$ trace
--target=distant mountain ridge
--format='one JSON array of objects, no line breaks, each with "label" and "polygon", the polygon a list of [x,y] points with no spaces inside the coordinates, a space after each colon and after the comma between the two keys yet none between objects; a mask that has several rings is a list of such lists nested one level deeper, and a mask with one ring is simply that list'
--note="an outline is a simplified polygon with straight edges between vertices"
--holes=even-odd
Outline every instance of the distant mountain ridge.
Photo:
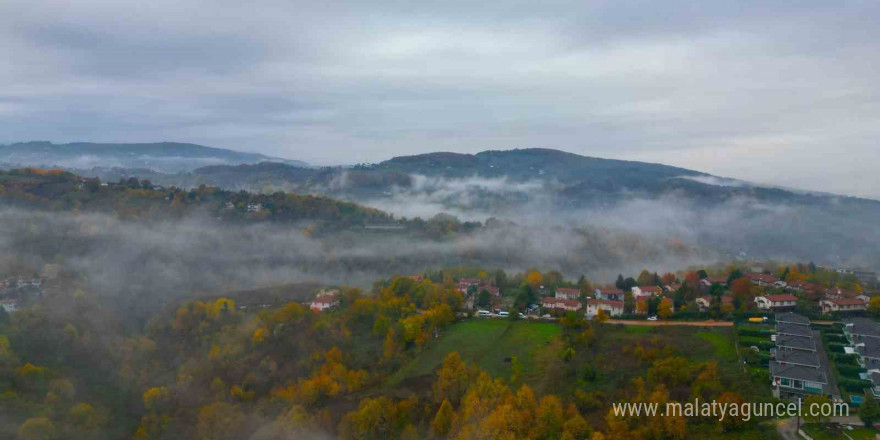
[{"label": "distant mountain ridge", "polygon": [[183,172],[210,165],[232,165],[273,162],[302,167],[309,166],[305,162],[272,157],[256,153],[248,153],[188,143],[165,142],[151,143],[95,143],[81,142],[58,144],[42,141],[35,141],[0,145],[0,162],[13,166],[50,167],[54,166],[72,169],[86,169],[96,167],[140,168],[166,173],[174,173]]}]

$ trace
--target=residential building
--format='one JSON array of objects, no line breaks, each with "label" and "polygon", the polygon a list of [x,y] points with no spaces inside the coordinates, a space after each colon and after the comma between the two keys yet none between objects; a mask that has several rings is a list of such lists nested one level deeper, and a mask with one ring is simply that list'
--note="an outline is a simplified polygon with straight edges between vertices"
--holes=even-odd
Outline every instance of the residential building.
[{"label": "residential building", "polygon": [[754,300],[758,309],[767,310],[773,310],[790,309],[796,306],[797,299],[794,295],[786,294],[779,295],[773,295],[757,296]]},{"label": "residential building", "polygon": [[771,286],[779,280],[776,276],[771,274],[757,273],[752,272],[745,275],[752,282],[762,287],[766,287]]},{"label": "residential building", "polygon": [[844,312],[850,312],[865,311],[867,307],[867,304],[864,300],[856,298],[827,298],[820,301],[819,305],[823,313]]},{"label": "residential building", "polygon": [[816,350],[816,344],[812,337],[799,336],[782,334],[778,334],[776,338],[777,347],[781,350],[801,350],[815,352]]},{"label": "residential building", "polygon": [[791,324],[795,324],[805,326],[809,326],[810,322],[808,318],[802,315],[790,312],[775,313],[775,321],[778,323]]},{"label": "residential building", "polygon": [[635,298],[656,296],[662,294],[662,289],[657,286],[636,286],[631,289],[632,294]]},{"label": "residential building", "polygon": [[619,289],[596,289],[595,292],[596,299],[608,300],[615,301],[623,301],[625,296],[624,292]]},{"label": "residential building", "polygon": [[621,316],[624,312],[624,302],[622,301],[599,299],[589,299],[587,302],[586,314],[589,318],[598,314],[599,309],[611,316]]},{"label": "residential building", "polygon": [[563,299],[552,297],[548,297],[546,298],[542,298],[542,306],[546,309],[556,310],[571,311],[579,311],[583,306],[579,301],[575,300]]},{"label": "residential building", "polygon": [[555,290],[555,298],[573,300],[579,299],[581,293],[579,289],[573,288],[557,287]]},{"label": "residential building", "polygon": [[340,302],[337,296],[333,295],[320,295],[311,301],[310,305],[310,309],[316,311],[321,312],[339,305]]},{"label": "residential building", "polygon": [[868,339],[880,340],[880,325],[868,318],[851,318],[844,322],[845,325],[843,329],[844,334],[851,344],[855,344],[866,341]]}]

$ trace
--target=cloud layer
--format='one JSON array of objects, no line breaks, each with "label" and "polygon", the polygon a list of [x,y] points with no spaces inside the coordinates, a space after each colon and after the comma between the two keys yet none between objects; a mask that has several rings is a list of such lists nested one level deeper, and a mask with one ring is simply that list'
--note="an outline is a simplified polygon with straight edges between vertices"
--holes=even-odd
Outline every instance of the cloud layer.
[{"label": "cloud layer", "polygon": [[621,2],[527,1],[414,3],[383,0],[372,2],[235,2],[159,0],[137,4],[88,0],[75,2],[10,0],[0,3],[0,48],[9,62],[0,65],[0,142],[36,139],[59,141],[187,141],[305,160],[318,164],[376,161],[396,155],[442,150],[472,152],[491,148],[550,147],[594,156],[655,161],[758,182],[880,198],[880,177],[872,170],[879,160],[880,111],[878,4],[871,2],[789,2],[745,4],[732,1]]}]

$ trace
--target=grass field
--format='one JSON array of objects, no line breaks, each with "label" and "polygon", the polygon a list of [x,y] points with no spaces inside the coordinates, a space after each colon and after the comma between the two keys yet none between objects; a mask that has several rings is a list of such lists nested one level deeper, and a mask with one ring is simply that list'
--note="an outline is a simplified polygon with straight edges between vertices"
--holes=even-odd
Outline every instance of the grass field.
[{"label": "grass field", "polygon": [[457,351],[467,363],[475,363],[495,377],[508,377],[511,373],[510,363],[506,359],[516,356],[522,365],[522,381],[529,383],[535,380],[540,373],[542,364],[556,353],[561,327],[555,323],[540,323],[524,321],[513,322],[502,319],[478,318],[454,324],[443,336],[440,340],[432,343],[414,359],[388,378],[385,386],[394,386],[408,379],[431,374],[442,362],[443,358],[452,351]]}]

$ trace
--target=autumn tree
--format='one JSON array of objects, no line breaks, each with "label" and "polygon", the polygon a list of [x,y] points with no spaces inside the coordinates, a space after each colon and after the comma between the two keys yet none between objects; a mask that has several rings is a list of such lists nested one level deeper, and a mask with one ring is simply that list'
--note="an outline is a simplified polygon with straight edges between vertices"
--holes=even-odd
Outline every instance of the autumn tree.
[{"label": "autumn tree", "polygon": [[867,310],[871,314],[876,317],[880,316],[880,296],[875,296],[870,299]]},{"label": "autumn tree", "polygon": [[242,438],[244,425],[244,415],[233,405],[223,402],[217,402],[202,407],[198,412],[196,431],[196,438],[200,440],[236,440]]},{"label": "autumn tree", "polygon": [[654,279],[652,273],[646,270],[642,270],[637,278],[637,282],[639,286],[646,286],[653,285]]},{"label": "autumn tree", "polygon": [[467,366],[461,358],[458,352],[453,351],[444,358],[441,368],[437,372],[437,378],[434,383],[433,388],[434,402],[441,402],[447,400],[454,404],[458,403],[467,391],[470,380],[470,375]]},{"label": "autumn tree", "polygon": [[659,317],[663,319],[667,319],[668,317],[672,316],[673,312],[673,303],[671,299],[667,298],[663,298],[658,306],[657,313]]},{"label": "autumn tree", "polygon": [[51,440],[56,438],[56,429],[54,423],[46,417],[29,418],[19,427],[18,434],[19,439],[24,440]]},{"label": "autumn tree", "polygon": [[446,437],[450,430],[452,425],[452,421],[454,414],[453,408],[451,404],[448,400],[444,399],[432,422],[431,427],[434,434],[440,437]]}]

